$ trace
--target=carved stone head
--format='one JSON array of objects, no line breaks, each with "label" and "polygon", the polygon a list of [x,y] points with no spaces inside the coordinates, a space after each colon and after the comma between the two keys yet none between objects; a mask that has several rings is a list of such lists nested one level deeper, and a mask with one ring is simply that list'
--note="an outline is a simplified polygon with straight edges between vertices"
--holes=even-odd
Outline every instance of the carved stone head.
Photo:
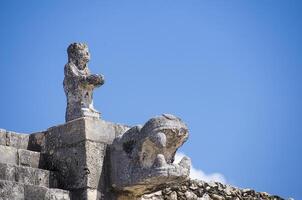
[{"label": "carved stone head", "polygon": [[140,164],[144,167],[150,167],[155,164],[155,160],[157,159],[158,154],[162,154],[164,157],[166,162],[171,164],[174,160],[174,156],[177,149],[179,147],[187,140],[188,136],[188,129],[186,125],[177,117],[173,115],[169,114],[164,114],[161,116],[155,117],[150,119],[142,128],[141,133],[145,135],[145,142],[141,143],[139,156]]},{"label": "carved stone head", "polygon": [[74,64],[81,70],[83,70],[86,66],[90,59],[90,55],[87,44],[82,43],[71,43],[67,49],[68,57],[68,61],[73,63]]},{"label": "carved stone head", "polygon": [[177,150],[188,138],[188,127],[178,118],[169,114],[165,114],[150,119],[144,126],[136,126],[130,129],[121,136],[115,139],[110,149],[111,153],[110,157],[111,161],[111,181],[113,188],[119,191],[127,191],[133,195],[137,196],[160,189],[163,185],[172,184],[183,181],[189,176],[190,164],[190,159],[185,157],[178,163],[174,163],[175,154]]}]

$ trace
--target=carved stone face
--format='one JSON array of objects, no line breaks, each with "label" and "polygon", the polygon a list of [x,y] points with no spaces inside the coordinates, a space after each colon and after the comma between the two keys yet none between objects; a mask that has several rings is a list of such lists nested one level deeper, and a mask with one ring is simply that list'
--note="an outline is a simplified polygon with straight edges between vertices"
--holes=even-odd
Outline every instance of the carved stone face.
[{"label": "carved stone face", "polygon": [[174,163],[174,157],[177,150],[188,138],[188,127],[178,118],[169,114],[164,114],[164,115],[151,118],[143,127],[137,126],[130,129],[121,136],[115,139],[110,149],[111,153],[110,157],[111,161],[111,177],[112,187],[117,190],[121,190],[126,191],[138,196],[148,192],[153,192],[159,190],[163,185],[172,184],[179,181],[183,181],[189,176],[190,166],[190,159],[185,157],[178,163]]},{"label": "carved stone face", "polygon": [[90,54],[87,45],[82,43],[73,43],[67,48],[69,62],[71,62],[75,64],[78,68],[78,69],[83,70],[86,66],[90,59]]},{"label": "carved stone face", "polygon": [[165,162],[169,164],[173,163],[174,159],[174,155],[177,148],[183,144],[188,138],[188,129],[184,123],[178,118],[172,115],[164,114],[164,115],[150,119],[145,125],[142,130],[142,134],[145,132],[147,136],[142,143],[140,151],[140,162],[143,167],[150,167],[155,164],[157,159],[158,155],[162,155]]}]

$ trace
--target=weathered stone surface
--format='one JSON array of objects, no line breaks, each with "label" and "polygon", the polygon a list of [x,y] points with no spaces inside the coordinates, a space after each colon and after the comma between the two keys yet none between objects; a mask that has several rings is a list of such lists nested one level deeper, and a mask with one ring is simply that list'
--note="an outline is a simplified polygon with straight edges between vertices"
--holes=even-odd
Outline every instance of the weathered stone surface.
[{"label": "weathered stone surface", "polygon": [[33,185],[23,185],[24,189],[24,195],[26,198],[26,199],[30,200],[37,199],[35,200],[41,199],[45,199],[45,196],[47,192],[49,189],[45,187],[33,187]]},{"label": "weathered stone surface", "polygon": [[17,151],[18,157],[18,164],[24,166],[32,167],[34,168],[38,168],[40,163],[40,153],[38,152],[31,151],[22,149],[18,149],[18,153]]},{"label": "weathered stone surface", "polygon": [[[162,191],[158,191],[150,194],[143,195],[141,199],[152,200],[164,200],[162,193]],[[170,195],[170,199],[173,200],[177,200],[177,196],[176,192],[172,192]]]},{"label": "weathered stone surface", "polygon": [[109,200],[114,199],[110,198],[104,197],[104,195],[96,189],[92,189],[89,188],[85,189],[81,189],[73,192],[72,195],[72,200],[105,200],[103,199]]},{"label": "weathered stone surface", "polygon": [[69,192],[67,191],[62,190],[58,189],[51,189],[44,187],[39,187],[31,185],[24,185],[24,192],[25,200],[68,200],[70,199]]},{"label": "weathered stone surface", "polygon": [[87,140],[104,143],[112,143],[112,142],[117,134],[122,134],[119,132],[125,131],[129,129],[127,126],[119,125],[101,120],[97,120],[88,118],[80,118],[75,120],[74,120],[64,124],[49,128],[45,133],[44,143],[45,143],[41,151],[44,153],[53,151],[55,149],[68,147],[80,142]]},{"label": "weathered stone surface", "polygon": [[83,141],[74,146],[66,148],[55,149],[52,154],[49,154],[47,158],[47,164],[50,169],[58,172],[59,174],[58,179],[60,187],[67,189],[74,189],[90,187],[93,188],[98,188],[98,186],[102,171],[103,159],[105,154],[106,146],[105,144],[92,142],[88,141]]},{"label": "weathered stone surface", "polygon": [[2,129],[0,129],[0,145],[4,145],[5,147],[6,143],[6,130]]},{"label": "weathered stone surface", "polygon": [[107,145],[112,143],[116,135],[122,134],[120,133],[129,129],[127,126],[119,125],[101,120],[98,120],[84,117],[70,121],[65,124],[49,128],[45,133],[44,144],[41,150],[43,159],[45,159],[45,165],[42,167],[59,172],[58,181],[61,188],[72,190],[74,194],[89,188],[100,192],[104,187],[105,176],[103,173],[104,163],[104,159],[107,149]]},{"label": "weathered stone surface", "polygon": [[48,189],[45,195],[45,200],[70,200],[70,196],[69,192],[64,190],[58,189]]},{"label": "weathered stone surface", "polygon": [[40,159],[40,153],[22,149],[17,149],[13,147],[8,146],[4,146],[0,145],[0,163],[12,164],[17,165],[29,166],[30,167],[37,168],[39,167]]},{"label": "weathered stone surface", "polygon": [[101,179],[103,166],[104,164],[104,158],[106,154],[106,149],[107,145],[102,143],[91,142],[87,141],[89,142],[86,142],[86,172],[90,174],[87,175],[87,185],[89,188],[98,189]]},{"label": "weathered stone surface", "polygon": [[0,163],[0,180],[14,181],[17,182],[25,184],[36,185],[48,187],[57,187],[56,174],[52,172],[45,170],[34,168],[19,166],[7,164]]},{"label": "weathered stone surface", "polygon": [[29,135],[27,134],[22,134],[10,131],[7,131],[6,134],[6,145],[21,149],[27,149],[29,141]]},{"label": "weathered stone surface", "polygon": [[0,180],[0,200],[23,200],[25,199],[24,194],[24,187],[21,185],[15,182],[8,181],[4,181]]},{"label": "weathered stone surface", "polygon": [[111,182],[114,189],[118,191],[126,191],[131,193],[134,195],[141,195],[145,193],[154,191],[166,184],[171,184],[176,182],[183,181],[189,176],[190,161],[188,158],[184,158],[178,165],[173,163],[176,150],[185,142],[188,136],[188,130],[185,124],[178,118],[168,114],[150,119],[143,127],[139,126],[133,127],[121,136],[116,138],[110,149],[111,167]]},{"label": "weathered stone surface", "polygon": [[45,144],[45,132],[36,132],[38,133],[33,133],[29,135],[29,137],[28,150],[40,152],[42,148]]},{"label": "weathered stone surface", "polygon": [[0,145],[14,147],[18,149],[26,149],[34,151],[40,151],[42,146],[44,145],[44,132],[40,132],[31,134],[27,134],[17,133],[12,131],[8,131],[3,129],[0,129]]},{"label": "weathered stone surface", "polygon": [[66,121],[68,121],[82,117],[88,117],[99,118],[99,112],[94,109],[93,104],[93,92],[94,88],[98,87],[104,84],[104,77],[101,75],[91,74],[88,68],[88,63],[90,59],[90,54],[88,50],[88,45],[81,43],[74,43],[69,46],[67,50],[68,56],[68,62],[65,66],[64,71],[65,76],[63,84],[65,93],[67,97]]},{"label": "weathered stone surface", "polygon": [[74,146],[69,147],[53,149],[49,154],[44,154],[46,162],[46,166],[50,170],[57,171],[59,175],[58,177],[59,187],[66,189],[81,188],[86,186],[87,180],[86,176],[87,176],[86,164],[85,142],[81,142]]},{"label": "weathered stone surface", "polygon": [[0,145],[0,163],[14,164],[18,164],[18,153],[17,149],[12,147],[6,146],[4,146]]},{"label": "weathered stone surface", "polygon": [[16,179],[16,171],[14,166],[12,165],[0,163],[0,180],[15,181]]},{"label": "weathered stone surface", "polygon": [[69,192],[59,189],[52,189],[40,186],[32,185],[28,185],[21,183],[10,181],[8,181],[0,180],[0,200],[70,200]]}]

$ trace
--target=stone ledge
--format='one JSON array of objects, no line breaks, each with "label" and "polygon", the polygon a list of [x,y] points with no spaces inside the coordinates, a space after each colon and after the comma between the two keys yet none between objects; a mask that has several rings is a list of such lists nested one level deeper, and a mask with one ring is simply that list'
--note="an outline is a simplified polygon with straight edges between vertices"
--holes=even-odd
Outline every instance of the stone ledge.
[{"label": "stone ledge", "polygon": [[28,167],[19,166],[15,165],[7,164],[0,163],[0,180],[4,180],[17,182],[30,185],[35,185],[47,187],[56,188],[58,184],[57,183],[56,173],[51,171],[34,168]]},{"label": "stone ledge", "polygon": [[93,119],[84,117],[85,118],[79,118],[68,122],[64,124],[52,127],[48,129],[45,133],[45,147],[41,150],[44,152],[48,152],[52,149],[62,148],[76,144],[86,140],[87,141],[91,141],[105,143],[109,144],[113,141],[115,137],[128,129],[128,126],[119,125],[101,120],[97,119]]},{"label": "stone ledge", "polygon": [[12,131],[8,131],[3,129],[0,129],[0,145],[13,147],[19,149],[25,149],[35,151],[40,151],[41,149],[41,147],[44,143],[44,132],[39,132],[30,134],[18,133]]},{"label": "stone ledge", "polygon": [[17,149],[13,147],[8,146],[4,146],[0,145],[0,155],[1,155],[0,159],[0,163],[10,164],[17,165],[27,166],[29,167],[38,168],[40,163],[40,153],[23,149]]}]

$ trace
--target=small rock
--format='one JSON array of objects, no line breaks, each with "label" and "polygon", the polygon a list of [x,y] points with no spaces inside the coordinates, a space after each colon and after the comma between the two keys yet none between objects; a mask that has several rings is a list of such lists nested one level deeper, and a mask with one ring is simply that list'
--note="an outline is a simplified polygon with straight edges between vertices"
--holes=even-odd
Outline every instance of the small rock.
[{"label": "small rock", "polygon": [[180,190],[181,188],[181,191],[186,191],[187,189],[187,187],[185,186],[181,186]]},{"label": "small rock", "polygon": [[217,194],[211,194],[211,198],[214,200],[225,200],[225,198],[224,197]]},{"label": "small rock", "polygon": [[186,200],[197,200],[198,196],[197,198],[197,195],[190,191],[186,191],[185,194]]},{"label": "small rock", "polygon": [[214,188],[218,187],[216,183],[211,181],[212,182],[208,182],[208,185],[213,188]]},{"label": "small rock", "polygon": [[170,193],[169,200],[177,200],[177,193],[174,191]]},{"label": "small rock", "polygon": [[204,194],[202,197],[197,199],[198,200],[212,200],[208,194]]},{"label": "small rock", "polygon": [[189,188],[193,190],[194,190],[198,189],[197,185],[196,185],[193,183]]}]

